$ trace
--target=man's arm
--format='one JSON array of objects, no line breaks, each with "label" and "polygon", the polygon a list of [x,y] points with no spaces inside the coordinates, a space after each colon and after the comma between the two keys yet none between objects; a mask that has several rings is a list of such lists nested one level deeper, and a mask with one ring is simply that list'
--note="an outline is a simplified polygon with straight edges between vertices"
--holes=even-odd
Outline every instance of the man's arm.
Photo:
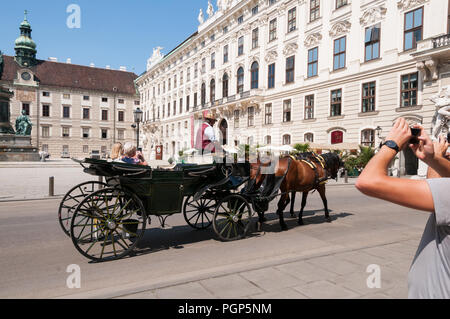
[{"label": "man's arm", "polygon": [[[404,206],[411,208],[425,211],[434,212],[434,205],[431,191],[426,181],[402,179],[387,176],[387,169],[389,164],[396,155],[396,151],[391,149],[384,145],[379,152],[372,158],[358,179],[355,186],[363,193],[367,195],[392,202]],[[400,117],[396,122],[386,140],[394,140],[401,149],[407,144],[411,137],[410,129],[406,121]]]}]

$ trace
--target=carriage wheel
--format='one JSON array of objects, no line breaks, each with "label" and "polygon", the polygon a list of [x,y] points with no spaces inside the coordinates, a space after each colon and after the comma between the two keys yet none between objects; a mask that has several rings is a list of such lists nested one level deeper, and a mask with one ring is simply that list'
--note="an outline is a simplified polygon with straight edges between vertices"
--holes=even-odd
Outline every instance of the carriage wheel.
[{"label": "carriage wheel", "polygon": [[251,225],[252,219],[252,211],[250,206],[246,199],[240,195],[235,194],[228,196],[219,202],[215,210],[213,226],[214,230],[220,239],[224,241],[233,241],[245,237]]},{"label": "carriage wheel", "polygon": [[215,199],[200,198],[198,201],[193,200],[193,196],[188,196],[185,201],[183,208],[183,214],[185,219],[189,226],[193,228],[201,230],[209,227],[212,223],[212,218],[217,204]]},{"label": "carriage wheel", "polygon": [[90,181],[78,185],[69,190],[63,198],[59,206],[58,213],[58,217],[60,225],[62,229],[66,235],[70,236],[70,223],[74,212],[77,207],[84,198],[92,193],[108,186],[104,183],[96,181]]},{"label": "carriage wheel", "polygon": [[76,248],[81,254],[90,259],[96,261],[103,261],[119,259],[124,257],[131,253],[143,236],[146,226],[146,213],[143,205],[140,199],[132,193],[126,190],[118,188],[106,188],[93,193],[85,198],[76,209],[73,215],[70,232],[72,241]]}]

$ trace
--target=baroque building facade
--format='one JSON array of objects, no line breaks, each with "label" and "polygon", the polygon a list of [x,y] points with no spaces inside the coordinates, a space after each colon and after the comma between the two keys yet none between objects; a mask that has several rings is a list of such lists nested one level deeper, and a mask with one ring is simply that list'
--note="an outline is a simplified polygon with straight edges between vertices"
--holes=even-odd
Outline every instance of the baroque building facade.
[{"label": "baroque building facade", "polygon": [[36,45],[31,36],[31,26],[26,17],[20,26],[21,33],[15,42],[15,56],[2,55],[3,65],[3,72],[0,72],[0,84],[7,88],[14,93],[10,106],[11,118],[12,123],[24,109],[32,122],[32,144],[41,151],[46,151],[53,157],[76,157],[80,158],[89,157],[92,151],[98,151],[100,156],[107,157],[114,142],[135,141],[135,131],[131,126],[133,122],[133,111],[141,103],[133,81],[138,77],[134,73],[123,70],[112,70],[71,64],[70,60],[65,63],[61,63],[54,60],[40,60],[36,58]]},{"label": "baroque building facade", "polygon": [[[208,110],[216,114],[219,119],[215,129],[225,145],[245,144],[282,145],[308,142],[315,151],[340,150],[355,150],[361,145],[378,147],[398,117],[405,117],[410,123],[420,123],[429,131],[436,108],[429,98],[450,82],[449,1],[443,0],[225,0],[217,2],[217,12],[209,2],[206,18],[201,9],[198,19],[199,27],[191,36],[166,55],[162,56],[160,47],[156,48],[147,63],[147,71],[136,80],[144,110],[144,152],[154,159],[156,146],[162,147],[164,158],[176,157],[178,151],[193,147],[203,112]],[[401,174],[417,174],[418,163],[412,153],[407,150],[400,153],[395,164]]]}]

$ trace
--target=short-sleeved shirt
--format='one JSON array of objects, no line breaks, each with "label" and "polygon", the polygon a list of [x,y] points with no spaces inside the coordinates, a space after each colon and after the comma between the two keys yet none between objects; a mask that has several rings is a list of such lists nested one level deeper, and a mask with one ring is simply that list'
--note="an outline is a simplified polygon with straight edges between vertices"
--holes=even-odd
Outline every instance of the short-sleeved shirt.
[{"label": "short-sleeved shirt", "polygon": [[129,164],[139,164],[140,161],[138,159],[131,157],[126,157],[126,156],[122,158],[121,161]]},{"label": "short-sleeved shirt", "polygon": [[212,142],[216,141],[214,130],[211,125],[208,124],[210,123],[206,123],[207,125],[206,129],[205,127],[204,135],[203,139],[206,140],[204,139],[208,140]]},{"label": "short-sleeved shirt", "polygon": [[420,243],[410,269],[408,281],[409,285],[409,298],[414,299],[424,298],[429,299],[450,299],[450,198],[449,194],[450,190],[450,178],[440,178],[427,180],[432,193],[435,211],[429,218],[427,223]]}]

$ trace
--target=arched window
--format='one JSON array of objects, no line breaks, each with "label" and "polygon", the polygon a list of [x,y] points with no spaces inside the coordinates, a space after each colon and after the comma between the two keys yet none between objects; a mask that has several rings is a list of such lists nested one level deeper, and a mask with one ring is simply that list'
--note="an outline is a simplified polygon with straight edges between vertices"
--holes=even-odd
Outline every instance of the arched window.
[{"label": "arched window", "polygon": [[226,72],[223,76],[222,81],[222,90],[223,88],[222,95],[224,97],[228,97],[228,84],[229,78],[227,73]]},{"label": "arched window", "polygon": [[242,67],[240,67],[237,72],[237,93],[242,93],[244,89],[244,71]]},{"label": "arched window", "polygon": [[336,131],[331,132],[331,144],[338,144],[343,143],[343,132],[341,131],[336,130]]},{"label": "arched window", "polygon": [[284,136],[283,134],[282,141],[283,143],[281,144],[286,145],[290,145],[291,143],[291,136],[289,134],[285,134]]},{"label": "arched window", "polygon": [[308,143],[313,143],[314,141],[314,134],[312,133],[306,133],[304,136],[304,141]]},{"label": "arched window", "polygon": [[213,78],[210,83],[210,100],[212,104],[215,100],[215,81]]},{"label": "arched window", "polygon": [[251,70],[251,89],[257,89],[259,85],[259,65],[256,61],[252,63]]},{"label": "arched window", "polygon": [[205,83],[202,83],[201,90],[201,104],[203,107],[206,103],[206,87]]},{"label": "arched window", "polygon": [[363,146],[370,147],[374,147],[375,143],[375,130],[371,129],[366,129],[361,132],[361,143]]},{"label": "arched window", "polygon": [[270,145],[271,143],[271,136],[269,135],[264,138],[264,142],[266,145]]}]

